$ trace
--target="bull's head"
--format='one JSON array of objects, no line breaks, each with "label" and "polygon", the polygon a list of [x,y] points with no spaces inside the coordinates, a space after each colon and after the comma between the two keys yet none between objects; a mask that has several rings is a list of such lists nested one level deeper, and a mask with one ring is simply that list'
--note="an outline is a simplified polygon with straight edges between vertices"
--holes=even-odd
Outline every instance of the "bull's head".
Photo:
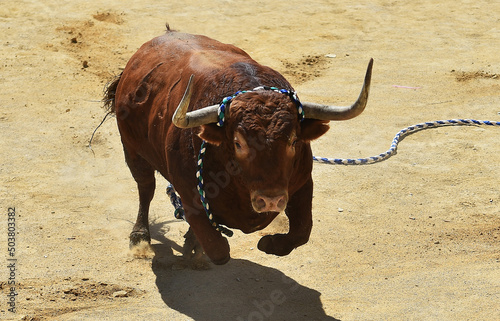
[{"label": "bull's head", "polygon": [[303,122],[298,121],[297,106],[288,96],[270,91],[256,91],[240,94],[231,101],[230,115],[226,115],[226,124],[222,127],[217,127],[219,104],[188,112],[192,88],[192,75],[183,98],[174,113],[172,120],[177,127],[186,128],[201,126],[200,137],[211,144],[223,146],[241,168],[241,181],[249,190],[253,209],[257,212],[279,212],[285,209],[288,201],[288,191],[293,172],[299,170],[293,166],[301,157],[311,157],[308,143],[324,134],[328,129],[328,120],[345,120],[353,118],[361,114],[365,107],[368,99],[373,60],[370,60],[361,92],[356,102],[350,106],[343,107],[304,102],[303,107],[305,118]]}]

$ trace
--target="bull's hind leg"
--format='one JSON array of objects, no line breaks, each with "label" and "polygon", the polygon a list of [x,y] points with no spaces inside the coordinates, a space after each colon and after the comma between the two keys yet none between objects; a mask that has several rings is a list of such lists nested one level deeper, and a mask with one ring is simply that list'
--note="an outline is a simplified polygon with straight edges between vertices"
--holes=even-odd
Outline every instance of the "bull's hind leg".
[{"label": "bull's hind leg", "polygon": [[295,193],[290,199],[285,212],[289,220],[289,232],[286,234],[282,234],[268,235],[261,238],[258,244],[258,249],[265,252],[268,254],[274,254],[279,256],[283,256],[288,254],[295,248],[307,243],[312,229],[312,199],[313,183],[311,177],[308,182]]},{"label": "bull's hind leg", "polygon": [[155,179],[153,167],[143,158],[138,154],[130,152],[125,148],[124,149],[126,162],[138,186],[139,198],[139,207],[137,219],[130,236],[130,249],[142,242],[146,242],[149,244],[151,240],[150,235],[148,218],[150,203],[154,195],[155,187]]}]

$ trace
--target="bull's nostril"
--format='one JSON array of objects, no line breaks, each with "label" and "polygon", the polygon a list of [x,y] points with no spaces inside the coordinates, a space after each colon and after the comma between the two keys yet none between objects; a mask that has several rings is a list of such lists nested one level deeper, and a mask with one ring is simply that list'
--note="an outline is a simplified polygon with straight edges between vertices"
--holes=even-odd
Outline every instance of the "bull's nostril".
[{"label": "bull's nostril", "polygon": [[255,205],[258,209],[262,209],[266,207],[266,202],[264,198],[260,197],[255,200]]},{"label": "bull's nostril", "polygon": [[282,196],[278,201],[277,203],[277,207],[281,210],[283,210],[285,208],[286,204],[286,200],[284,196]]}]

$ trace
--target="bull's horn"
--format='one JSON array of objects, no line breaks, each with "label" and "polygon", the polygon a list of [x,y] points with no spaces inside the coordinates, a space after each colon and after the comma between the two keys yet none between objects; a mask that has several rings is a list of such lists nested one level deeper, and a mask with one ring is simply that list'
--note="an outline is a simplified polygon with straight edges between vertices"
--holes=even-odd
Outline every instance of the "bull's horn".
[{"label": "bull's horn", "polygon": [[189,106],[192,93],[192,82],[195,75],[191,75],[186,89],[184,94],[172,118],[172,121],[174,125],[180,128],[190,128],[200,126],[206,124],[213,123],[217,122],[218,113],[218,109],[219,105],[213,105],[189,112],[187,112],[188,106]]},{"label": "bull's horn", "polygon": [[323,120],[346,120],[354,118],[363,112],[367,103],[369,93],[372,69],[373,63],[373,59],[370,59],[366,73],[362,90],[357,100],[353,105],[344,107],[324,105],[313,103],[304,102],[303,105],[305,117],[307,118]]}]

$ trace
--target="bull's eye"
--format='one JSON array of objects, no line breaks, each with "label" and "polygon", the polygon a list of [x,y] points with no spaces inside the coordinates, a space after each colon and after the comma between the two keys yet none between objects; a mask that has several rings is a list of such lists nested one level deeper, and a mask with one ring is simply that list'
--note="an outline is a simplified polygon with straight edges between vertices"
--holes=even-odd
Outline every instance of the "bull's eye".
[{"label": "bull's eye", "polygon": [[243,158],[247,157],[249,152],[249,148],[244,136],[239,132],[236,132],[235,135],[233,142],[234,149],[237,157],[239,158]]},{"label": "bull's eye", "polygon": [[294,132],[290,137],[288,143],[287,151],[287,155],[290,157],[293,157],[295,154],[295,147],[298,140]]}]

